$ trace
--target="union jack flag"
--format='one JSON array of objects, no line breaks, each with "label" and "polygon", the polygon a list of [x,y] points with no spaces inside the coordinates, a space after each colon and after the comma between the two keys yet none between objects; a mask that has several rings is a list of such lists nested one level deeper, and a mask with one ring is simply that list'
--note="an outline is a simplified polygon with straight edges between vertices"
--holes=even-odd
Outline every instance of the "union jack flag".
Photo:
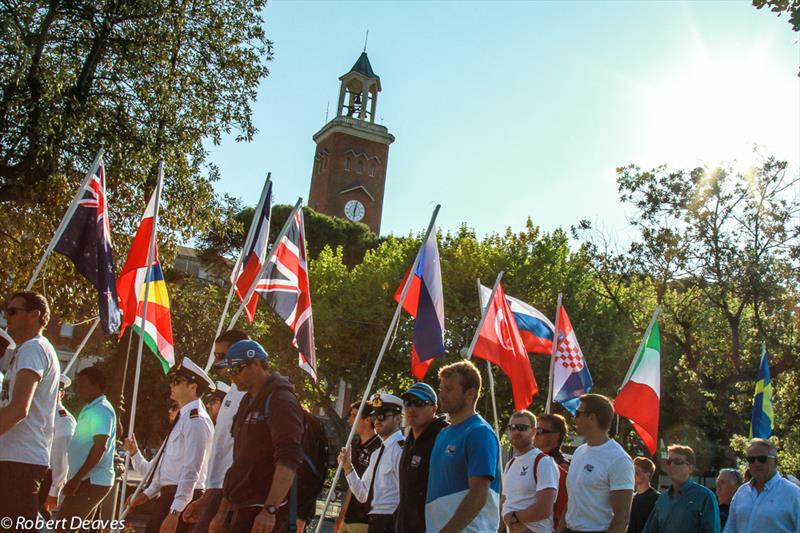
[{"label": "union jack flag", "polygon": [[263,297],[266,304],[276,312],[294,332],[293,344],[299,351],[299,366],[317,380],[313,322],[304,231],[304,222],[302,210],[298,209],[291,222],[288,230],[282,240],[274,245],[275,249],[263,276],[258,282],[255,290]]}]

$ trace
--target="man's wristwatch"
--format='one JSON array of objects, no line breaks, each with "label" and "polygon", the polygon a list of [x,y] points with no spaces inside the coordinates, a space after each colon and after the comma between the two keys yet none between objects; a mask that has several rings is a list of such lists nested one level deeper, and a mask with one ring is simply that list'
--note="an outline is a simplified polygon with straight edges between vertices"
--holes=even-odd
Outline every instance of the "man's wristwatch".
[{"label": "man's wristwatch", "polygon": [[265,505],[264,507],[263,505],[263,510],[267,512],[268,514],[275,515],[279,508],[273,505]]},{"label": "man's wristwatch", "polygon": [[171,509],[170,512],[171,515],[174,516],[180,516],[181,512],[175,509]]},{"label": "man's wristwatch", "polygon": [[519,523],[519,520],[516,514],[516,512],[512,512],[511,515],[511,522],[512,524],[516,524]]}]

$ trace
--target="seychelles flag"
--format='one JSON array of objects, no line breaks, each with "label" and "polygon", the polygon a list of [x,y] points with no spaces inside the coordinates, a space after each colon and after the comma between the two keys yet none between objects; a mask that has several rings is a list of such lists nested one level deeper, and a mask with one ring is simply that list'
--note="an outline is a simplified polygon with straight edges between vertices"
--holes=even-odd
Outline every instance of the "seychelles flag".
[{"label": "seychelles flag", "polygon": [[764,346],[763,349],[756,384],[751,421],[750,438],[770,438],[772,433],[772,422],[774,418],[772,388],[769,369],[768,352]]},{"label": "seychelles flag", "polygon": [[[555,326],[545,315],[535,308],[516,298],[506,295],[506,299],[515,319],[517,326],[527,352],[551,356]],[[491,288],[481,285],[480,293],[481,304],[484,308],[491,294]]]},{"label": "seychelles flag", "polygon": [[[173,340],[170,315],[170,304],[162,271],[158,261],[157,240],[157,232],[152,232],[155,221],[156,191],[151,198],[135,235],[127,258],[117,282],[117,290],[123,315],[121,336],[127,327],[134,326],[134,330],[144,337],[144,341],[159,359],[165,374],[175,362]],[[145,281],[149,281],[147,314],[143,333],[140,326],[144,309]],[[151,234],[155,238],[152,268],[149,269],[149,280],[145,280],[148,270],[148,258]]]},{"label": "seychelles flag", "polygon": [[[412,352],[412,373],[418,379],[422,379],[434,358],[445,354],[443,295],[440,263],[435,226],[433,226],[427,239],[419,250],[419,262],[411,280],[403,307],[415,319]],[[395,301],[399,302],[404,287],[410,273],[409,271],[395,293]]]}]

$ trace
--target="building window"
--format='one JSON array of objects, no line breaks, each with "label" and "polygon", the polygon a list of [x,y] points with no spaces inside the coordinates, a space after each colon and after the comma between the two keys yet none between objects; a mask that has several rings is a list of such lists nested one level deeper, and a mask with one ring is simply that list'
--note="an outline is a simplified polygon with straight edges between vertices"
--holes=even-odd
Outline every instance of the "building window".
[{"label": "building window", "polygon": [[370,165],[369,176],[371,177],[375,177],[376,173],[376,167],[373,163],[373,165]]},{"label": "building window", "polygon": [[363,174],[364,170],[364,162],[363,160],[359,160],[357,163],[357,173],[359,174]]},{"label": "building window", "polygon": [[349,158],[348,157],[345,161],[345,166],[344,164],[345,171],[350,171],[351,169],[351,159]]}]

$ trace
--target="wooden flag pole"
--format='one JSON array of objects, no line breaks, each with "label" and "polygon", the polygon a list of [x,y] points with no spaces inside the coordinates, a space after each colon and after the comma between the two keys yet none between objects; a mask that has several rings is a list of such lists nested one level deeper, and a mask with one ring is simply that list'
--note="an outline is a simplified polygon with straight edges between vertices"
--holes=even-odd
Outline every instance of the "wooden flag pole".
[{"label": "wooden flag pole", "polygon": [[229,330],[233,328],[241,315],[247,303],[253,294],[258,283],[266,271],[279,246],[280,243],[287,233],[298,210],[301,209],[302,201],[299,197],[294,207],[277,237],[263,265],[254,280],[245,297],[240,304],[230,321],[227,329]]},{"label": "wooden flag pole", "polygon": [[554,374],[556,353],[558,344],[559,329],[561,326],[559,318],[562,305],[562,301],[563,293],[558,293],[556,313],[554,324],[553,347],[552,346],[551,358],[549,366],[548,383],[548,394],[546,404],[546,415],[551,413],[553,397]]},{"label": "wooden flag pole", "polygon": [[83,338],[70,360],[66,366],[61,372],[63,375],[67,375],[72,366],[76,362],[77,358],[87,343],[89,339],[97,327],[100,322],[100,318],[98,316],[93,322],[90,328]]},{"label": "wooden flag pole", "polygon": [[[148,251],[146,271],[144,280],[144,295],[137,353],[137,359],[132,396],[131,413],[128,428],[128,439],[133,435],[137,408],[138,393],[141,374],[141,364],[143,351],[150,284],[150,280],[154,259],[159,210],[164,170],[162,159],[158,167],[158,176],[155,193],[155,200],[153,220]],[[121,507],[124,507],[127,488],[128,471],[130,463],[130,456],[126,454],[123,476],[123,481],[121,493]]]},{"label": "wooden flag pole", "polygon": [[[487,366],[489,386],[491,398],[494,420],[494,428],[499,440],[500,438],[498,416],[494,384],[494,380],[492,371],[491,362],[487,360]],[[482,316],[485,316],[488,305],[492,300],[488,301],[486,307],[481,300],[481,282],[479,277],[476,281],[479,298],[479,302],[482,314]]]},{"label": "wooden flag pole", "polygon": [[99,164],[104,154],[104,148],[101,147],[88,171],[85,176],[83,181],[56,230],[53,237],[47,247],[26,286],[26,292],[31,290],[49,256],[62,236],[70,219],[75,212],[82,197],[85,189],[87,185],[99,167]]},{"label": "wooden flag pole", "polygon": [[[406,280],[399,300],[375,363],[357,412],[355,420],[359,420],[363,411],[367,399],[371,391],[385,352],[391,339],[393,331],[400,317],[409,289],[411,281],[421,258],[421,252],[434,228],[440,205],[436,205],[427,229]],[[321,515],[314,533],[320,533],[325,517],[342,470],[343,465],[339,464],[333,479]],[[344,447],[349,450],[356,431],[357,424],[353,424]]]},{"label": "wooden flag pole", "polygon": [[[241,273],[244,260],[244,255],[252,243],[254,237],[255,229],[263,211],[265,200],[271,181],[271,173],[268,173],[267,179],[263,188],[259,202],[254,213],[254,217],[249,228],[245,243],[236,262],[233,269],[230,288],[223,308],[215,335],[212,341],[207,363],[204,370],[208,373],[214,361],[214,341],[220,336],[236,286],[236,281]],[[266,231],[269,236],[269,221],[271,218],[271,204],[270,206],[270,217]]]}]

